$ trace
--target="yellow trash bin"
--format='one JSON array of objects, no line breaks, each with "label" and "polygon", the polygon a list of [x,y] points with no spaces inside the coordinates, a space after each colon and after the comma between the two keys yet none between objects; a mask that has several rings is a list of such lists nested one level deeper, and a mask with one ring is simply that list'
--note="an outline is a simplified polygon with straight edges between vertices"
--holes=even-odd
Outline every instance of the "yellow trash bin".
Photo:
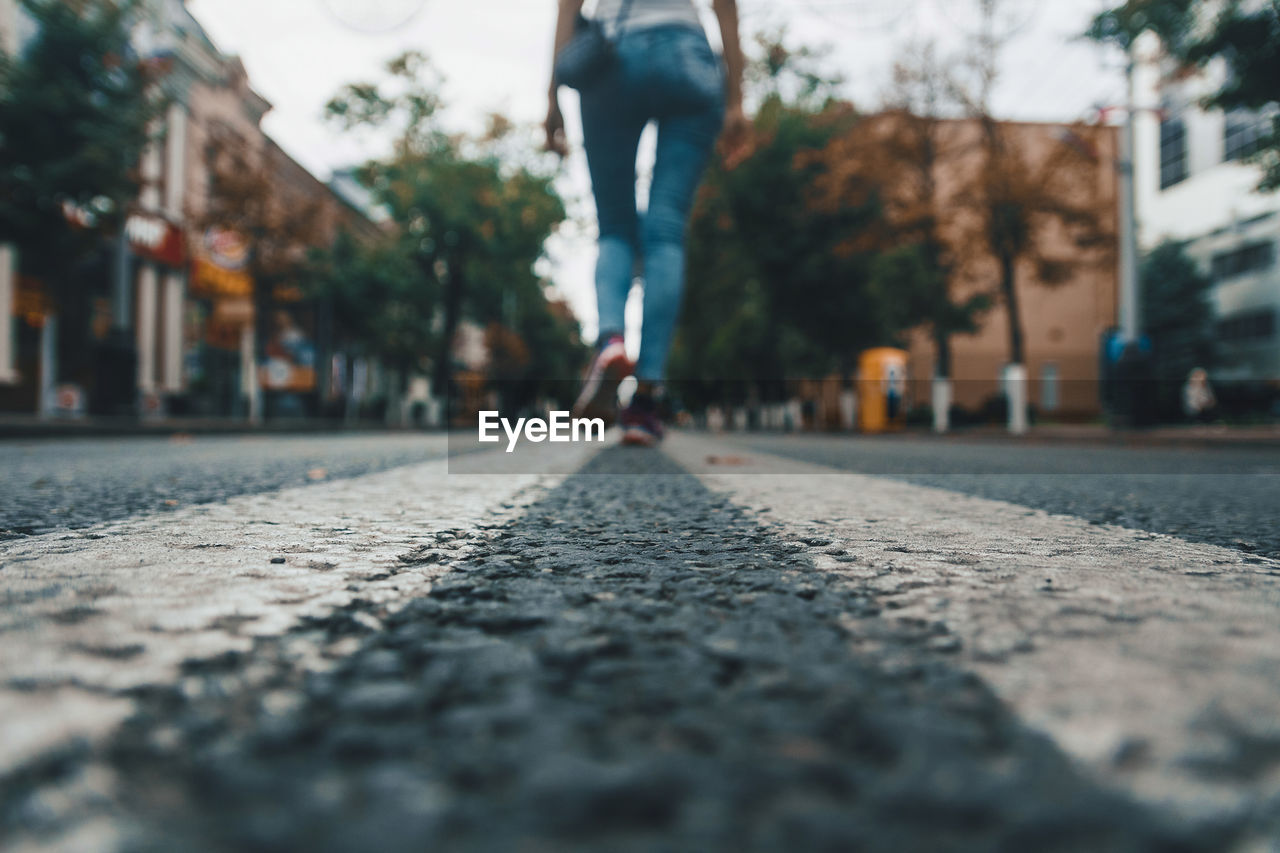
[{"label": "yellow trash bin", "polygon": [[879,433],[901,430],[906,426],[906,399],[908,352],[893,348],[875,348],[863,352],[859,359],[858,388],[858,426],[860,431],[866,433]]}]

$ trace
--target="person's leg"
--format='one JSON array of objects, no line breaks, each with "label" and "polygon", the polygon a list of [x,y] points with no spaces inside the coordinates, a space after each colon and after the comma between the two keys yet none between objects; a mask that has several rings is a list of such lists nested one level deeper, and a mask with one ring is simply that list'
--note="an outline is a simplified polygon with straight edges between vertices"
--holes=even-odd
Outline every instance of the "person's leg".
[{"label": "person's leg", "polygon": [[638,220],[635,195],[637,147],[646,119],[627,110],[615,95],[618,88],[603,82],[582,97],[584,138],[599,228],[599,255],[596,268],[597,309],[599,318],[600,343],[605,343],[612,335],[622,335],[625,329],[625,305],[634,276],[635,254],[638,242]]},{"label": "person's leg", "polygon": [[642,227],[645,278],[642,341],[635,375],[643,382],[661,382],[665,377],[666,365],[682,299],[685,274],[685,236],[693,200],[719,133],[722,120],[718,107],[696,114],[662,119],[659,123],[659,135],[648,209]]}]

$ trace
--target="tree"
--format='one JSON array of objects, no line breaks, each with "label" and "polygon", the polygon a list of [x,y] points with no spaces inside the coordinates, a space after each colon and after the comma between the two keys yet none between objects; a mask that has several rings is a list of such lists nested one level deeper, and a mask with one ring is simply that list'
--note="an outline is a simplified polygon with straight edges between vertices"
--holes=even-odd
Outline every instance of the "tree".
[{"label": "tree", "polygon": [[1154,377],[1158,384],[1158,407],[1162,416],[1178,418],[1181,414],[1181,388],[1190,371],[1197,367],[1207,367],[1212,363],[1214,335],[1212,323],[1213,312],[1209,301],[1212,279],[1200,271],[1193,259],[1186,254],[1184,244],[1166,241],[1150,252],[1143,261],[1140,277],[1146,331],[1152,342],[1152,360]]},{"label": "tree", "polygon": [[312,253],[311,294],[328,303],[335,319],[335,343],[351,355],[380,357],[397,370],[404,382],[412,371],[423,369],[423,355],[431,350],[439,336],[434,323],[434,315],[440,296],[429,282],[423,282],[412,260],[394,234],[370,241],[360,241],[344,230],[338,232],[331,248]]},{"label": "tree", "polygon": [[511,162],[512,139],[518,128],[502,119],[491,120],[489,132],[477,139],[446,132],[441,122],[440,78],[424,55],[410,52],[393,59],[387,66],[388,80],[382,85],[356,84],[345,87],[326,107],[330,118],[347,129],[370,128],[393,134],[391,154],[366,164],[361,173],[398,228],[398,248],[416,269],[418,285],[426,293],[437,293],[439,300],[431,322],[438,322],[433,369],[437,393],[448,394],[453,370],[452,348],[462,319],[468,316],[483,324],[501,322],[505,295],[513,292],[519,302],[541,298],[541,286],[533,270],[550,233],[565,216],[564,206],[553,188],[552,178],[530,162]]},{"label": "tree", "polygon": [[129,21],[132,4],[21,0],[39,27],[31,43],[17,57],[0,53],[0,241],[19,243],[32,264],[46,271],[82,254],[100,234],[68,222],[67,209],[77,211],[84,222],[118,227],[123,222],[123,205],[137,195],[140,182],[136,167],[149,140],[148,126],[162,108],[151,86],[155,70],[137,60],[131,51]]},{"label": "tree", "polygon": [[961,194],[963,203],[978,214],[981,224],[978,238],[997,268],[998,289],[1008,317],[1010,364],[1025,365],[1026,351],[1018,288],[1020,270],[1028,266],[1042,285],[1055,286],[1069,282],[1079,268],[1109,260],[1110,212],[1090,189],[1096,186],[1101,129],[1078,125],[1060,136],[1043,156],[1032,157],[1029,141],[1019,127],[996,120],[989,104],[998,73],[998,55],[1005,39],[994,30],[1005,0],[979,0],[984,26],[975,40],[969,66],[970,85],[955,88],[971,119],[978,125],[981,161],[967,190]]},{"label": "tree", "polygon": [[980,214],[983,246],[997,266],[999,292],[1008,316],[1010,364],[1025,364],[1026,350],[1019,298],[1019,275],[1024,267],[1031,269],[1040,284],[1052,287],[1070,282],[1081,267],[1103,264],[1110,258],[1110,212],[1095,196],[1099,129],[1076,125],[1038,161],[1029,154],[1025,140],[1017,140],[1018,128],[1002,124],[986,113],[978,117],[981,127],[982,162],[975,183],[967,194],[967,203]]},{"label": "tree", "polygon": [[303,279],[311,250],[326,244],[331,236],[324,220],[324,207],[321,195],[301,192],[288,186],[281,167],[292,164],[270,140],[260,147],[224,129],[213,134],[206,152],[210,189],[204,210],[191,212],[191,220],[202,229],[215,228],[229,230],[249,242],[247,271],[253,282],[255,359],[258,364],[265,362],[267,343],[271,336],[274,311],[278,304],[277,295]]},{"label": "tree", "polygon": [[1206,106],[1224,109],[1271,110],[1271,130],[1261,141],[1253,159],[1263,166],[1262,190],[1280,190],[1280,89],[1275,81],[1280,80],[1280,3],[1231,0],[1205,3],[1200,0],[1131,0],[1097,15],[1087,33],[1090,38],[1128,49],[1143,31],[1150,30],[1160,36],[1170,53],[1186,63],[1203,66],[1215,58],[1224,61],[1228,72],[1225,84],[1206,101]]},{"label": "tree", "polygon": [[786,48],[777,36],[759,40],[759,57],[748,67],[749,98],[757,104],[751,153],[738,163],[712,163],[695,204],[688,240],[688,277],[691,282],[672,357],[672,375],[681,380],[690,403],[743,402],[749,397],[780,399],[787,378],[850,372],[857,351],[884,338],[879,308],[870,304],[867,287],[870,256],[852,237],[876,216],[872,200],[823,207],[814,201],[815,186],[826,167],[818,153],[857,121],[853,108],[834,97],[834,80],[822,76],[816,53]]},{"label": "tree", "polygon": [[823,182],[823,201],[827,204],[844,204],[851,196],[873,194],[880,203],[882,223],[863,235],[881,254],[872,266],[871,286],[877,302],[886,306],[888,326],[897,329],[924,325],[932,335],[937,353],[937,377],[948,378],[951,373],[951,336],[977,332],[977,319],[992,306],[991,294],[971,286],[963,293],[965,251],[970,235],[957,232],[957,200],[939,186],[942,169],[957,171],[957,161],[967,152],[955,121],[949,121],[947,113],[955,113],[957,106],[952,97],[957,85],[949,68],[940,60],[932,44],[909,48],[896,64],[884,113],[864,119],[849,133],[833,141],[823,153],[829,171]]},{"label": "tree", "polygon": [[46,292],[63,324],[61,363],[69,373],[87,367],[88,352],[77,344],[88,336],[88,301],[83,292],[85,276],[77,270],[105,248],[105,237],[122,229],[130,202],[137,197],[141,179],[137,167],[150,138],[149,128],[164,106],[153,83],[160,69],[137,59],[130,46],[131,3],[106,3],[87,0],[21,0],[39,27],[30,43],[16,56],[0,53],[0,243],[14,243],[20,248],[22,268],[45,281]]}]

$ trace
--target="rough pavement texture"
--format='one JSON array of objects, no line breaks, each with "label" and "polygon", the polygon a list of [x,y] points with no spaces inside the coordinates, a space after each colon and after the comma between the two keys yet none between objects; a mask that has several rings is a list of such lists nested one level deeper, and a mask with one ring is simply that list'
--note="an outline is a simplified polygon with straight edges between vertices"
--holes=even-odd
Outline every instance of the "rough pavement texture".
[{"label": "rough pavement texture", "polygon": [[441,569],[427,561],[406,563],[399,557],[427,541],[455,551],[486,526],[497,526],[562,478],[528,474],[450,478],[444,459],[353,479],[295,488],[100,525],[85,530],[0,542],[0,772],[74,736],[93,736],[109,730],[130,712],[129,692],[149,684],[172,683],[183,660],[250,650],[254,637],[277,636],[305,618],[320,616],[357,598],[389,606],[423,594]]},{"label": "rough pavement texture", "polygon": [[[1252,823],[1280,849],[1280,613],[1280,561],[1225,548],[1112,526],[932,488],[855,475],[759,453],[730,457],[715,439],[677,434],[665,449],[714,489],[773,523],[782,537],[800,545],[821,570],[859,582],[874,591],[888,621],[936,626],[942,632],[936,644],[958,664],[979,674],[1023,721],[1045,732],[1098,776],[1151,802],[1170,805],[1183,815],[1224,816]],[[854,636],[856,648],[874,647],[877,638]]]},{"label": "rough pavement texture", "polygon": [[[406,563],[450,566],[426,597],[394,612],[360,601],[281,639],[260,639],[249,652],[190,666],[179,686],[149,691],[139,712],[108,748],[43,766],[41,784],[0,787],[0,827],[34,836],[64,825],[66,803],[76,801],[80,842],[116,833],[134,850],[851,850],[1219,850],[1230,845],[1241,827],[1180,824],[1085,781],[1047,739],[1027,731],[979,681],[950,664],[939,624],[883,619],[880,589],[865,580],[817,569],[798,546],[778,539],[654,451],[610,450],[463,559],[429,546],[405,554]],[[308,634],[323,633],[336,660],[328,670],[295,659],[295,643],[311,644]],[[876,639],[854,652],[851,638]]]},{"label": "rough pavement texture", "polygon": [[1153,449],[1101,447],[1084,444],[1058,446],[889,437],[861,438],[845,436],[725,436],[718,439],[724,443],[858,473],[887,477],[1079,517],[1098,522],[1163,533],[1280,558],[1280,450],[1264,448]]},{"label": "rough pavement texture", "polygon": [[40,534],[61,529],[79,529],[104,521],[312,482],[355,476],[441,457],[445,452],[446,438],[419,434],[345,434],[326,436],[263,436],[93,439],[89,440],[0,441],[0,540]]}]

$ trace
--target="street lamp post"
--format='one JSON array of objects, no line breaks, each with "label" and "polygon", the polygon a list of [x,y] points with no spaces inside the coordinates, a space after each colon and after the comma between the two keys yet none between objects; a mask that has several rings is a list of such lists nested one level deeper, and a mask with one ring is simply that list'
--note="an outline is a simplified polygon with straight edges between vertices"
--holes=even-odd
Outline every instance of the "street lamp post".
[{"label": "street lamp post", "polygon": [[1118,310],[1122,342],[1126,347],[1138,341],[1140,331],[1139,299],[1137,276],[1137,218],[1136,214],[1134,120],[1137,107],[1134,80],[1134,62],[1132,46],[1128,51],[1126,66],[1127,100],[1124,125],[1122,131],[1120,172],[1120,294]]}]

